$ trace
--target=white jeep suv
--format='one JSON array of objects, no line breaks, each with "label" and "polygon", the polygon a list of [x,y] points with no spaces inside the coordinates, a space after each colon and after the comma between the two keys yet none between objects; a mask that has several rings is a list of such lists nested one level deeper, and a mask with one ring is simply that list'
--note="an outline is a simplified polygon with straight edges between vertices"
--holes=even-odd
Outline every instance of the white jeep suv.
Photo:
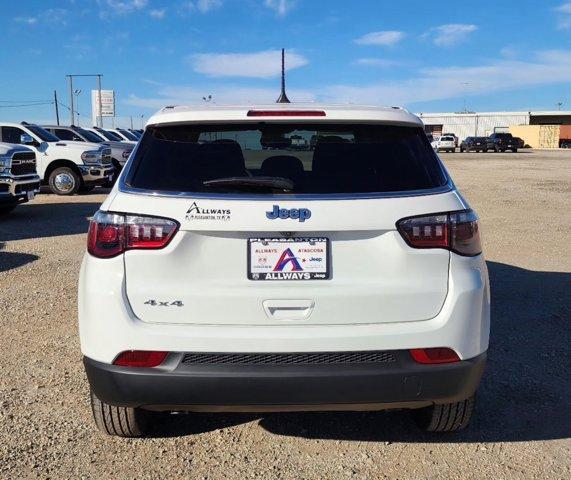
[{"label": "white jeep suv", "polygon": [[106,433],[123,436],[142,436],[153,411],[256,411],[412,409],[419,426],[430,431],[453,431],[467,426],[485,364],[489,338],[490,306],[487,268],[481,250],[477,216],[461,196],[428,141],[419,118],[399,108],[278,104],[247,107],[168,107],[153,116],[116,185],[89,225],[88,244],[79,279],[79,321],[82,355],[90,386],[95,424]]}]

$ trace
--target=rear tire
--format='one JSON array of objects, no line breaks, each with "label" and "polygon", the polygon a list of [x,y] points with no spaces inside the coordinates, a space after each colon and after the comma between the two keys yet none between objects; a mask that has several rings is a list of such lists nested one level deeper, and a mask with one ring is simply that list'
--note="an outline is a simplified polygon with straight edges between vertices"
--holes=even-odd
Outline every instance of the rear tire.
[{"label": "rear tire", "polygon": [[474,395],[464,401],[440,405],[436,405],[412,411],[413,418],[418,426],[423,430],[429,432],[449,432],[458,431],[466,428],[470,421],[473,412],[475,401]]},{"label": "rear tire", "polygon": [[518,149],[516,148],[512,149],[513,154],[514,153],[517,153]]},{"label": "rear tire", "polygon": [[77,193],[82,185],[79,175],[72,169],[68,167],[60,167],[55,169],[50,173],[48,181],[50,189],[54,194],[61,195],[73,195]]},{"label": "rear tire", "polygon": [[90,393],[92,411],[95,422],[99,430],[109,435],[132,438],[144,436],[147,431],[150,413],[138,408],[112,406],[103,402],[97,398],[93,392]]}]

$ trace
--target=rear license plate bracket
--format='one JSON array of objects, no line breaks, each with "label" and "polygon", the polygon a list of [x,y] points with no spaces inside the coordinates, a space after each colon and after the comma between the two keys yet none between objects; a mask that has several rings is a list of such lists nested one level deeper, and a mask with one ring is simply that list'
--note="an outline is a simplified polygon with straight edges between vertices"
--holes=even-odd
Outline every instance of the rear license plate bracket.
[{"label": "rear license plate bracket", "polygon": [[288,238],[277,237],[273,238],[249,238],[247,244],[247,275],[248,279],[256,281],[264,280],[268,281],[283,280],[325,280],[330,279],[330,252],[329,239],[322,237],[296,237]]}]

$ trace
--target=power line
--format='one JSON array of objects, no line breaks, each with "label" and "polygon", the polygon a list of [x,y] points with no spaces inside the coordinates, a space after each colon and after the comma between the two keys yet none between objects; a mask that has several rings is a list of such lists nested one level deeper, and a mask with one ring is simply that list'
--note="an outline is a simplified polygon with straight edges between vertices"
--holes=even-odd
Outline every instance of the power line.
[{"label": "power line", "polygon": [[44,102],[47,100],[43,99],[41,100],[0,100],[0,103],[33,103]]},{"label": "power line", "polygon": [[0,105],[0,108],[7,108],[26,107],[35,106],[48,105],[52,105],[55,103],[52,101],[50,102],[42,102],[34,103],[22,104],[4,105]]}]

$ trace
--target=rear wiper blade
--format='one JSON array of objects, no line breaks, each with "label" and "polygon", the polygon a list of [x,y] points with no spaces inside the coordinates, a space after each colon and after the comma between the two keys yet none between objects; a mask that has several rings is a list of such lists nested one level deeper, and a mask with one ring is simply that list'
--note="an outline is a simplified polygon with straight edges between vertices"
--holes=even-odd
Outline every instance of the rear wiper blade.
[{"label": "rear wiper blade", "polygon": [[267,188],[276,190],[289,191],[294,190],[294,183],[289,179],[281,177],[265,176],[259,176],[255,177],[226,177],[213,179],[204,181],[202,185],[209,187],[232,187],[262,189]]}]

